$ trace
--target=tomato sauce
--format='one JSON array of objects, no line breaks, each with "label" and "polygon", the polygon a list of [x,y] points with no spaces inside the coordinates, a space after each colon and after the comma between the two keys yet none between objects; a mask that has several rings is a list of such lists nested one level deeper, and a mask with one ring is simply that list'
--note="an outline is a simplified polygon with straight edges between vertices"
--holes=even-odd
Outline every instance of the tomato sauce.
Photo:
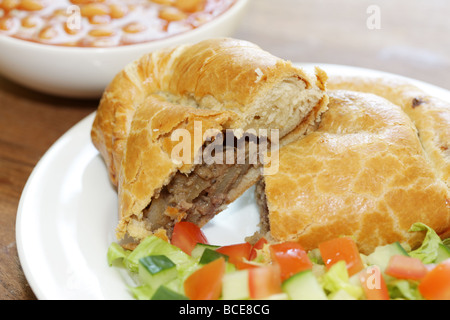
[{"label": "tomato sauce", "polygon": [[53,45],[84,47],[111,47],[143,43],[173,36],[199,27],[213,20],[231,7],[237,0],[69,0],[0,0],[0,34],[6,35],[24,40]]}]

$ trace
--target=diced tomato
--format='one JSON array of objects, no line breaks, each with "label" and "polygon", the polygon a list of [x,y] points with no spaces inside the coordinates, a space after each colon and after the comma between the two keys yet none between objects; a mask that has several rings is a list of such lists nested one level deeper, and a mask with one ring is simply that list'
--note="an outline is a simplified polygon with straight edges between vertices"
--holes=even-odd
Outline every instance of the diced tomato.
[{"label": "diced tomato", "polygon": [[387,286],[385,282],[384,278],[378,266],[372,266],[360,272],[359,277],[360,275],[360,281],[364,291],[367,300],[388,300],[390,299]]},{"label": "diced tomato", "polygon": [[183,221],[175,224],[172,235],[171,244],[175,245],[186,253],[190,255],[195,246],[199,243],[208,244],[208,240],[202,231],[198,226],[193,223],[185,221]]},{"label": "diced tomato", "polygon": [[447,259],[439,264],[425,276],[419,285],[419,290],[423,297],[428,300],[450,300],[450,259]]},{"label": "diced tomato", "polygon": [[402,255],[395,255],[391,257],[391,258],[387,267],[385,271],[386,274],[397,278],[402,279],[421,280],[428,273],[427,269],[420,259]]},{"label": "diced tomato", "polygon": [[252,249],[252,245],[248,243],[241,243],[243,244],[238,244],[221,247],[215,250],[218,252],[226,255],[229,257],[228,261],[236,266],[238,270],[250,268],[254,266],[247,263],[243,260],[249,260],[250,254]]},{"label": "diced tomato", "polygon": [[255,299],[262,299],[281,292],[281,284],[280,269],[278,265],[267,265],[267,266],[255,268],[249,270],[249,286],[250,298]]},{"label": "diced tomato", "polygon": [[264,245],[268,243],[268,241],[263,237],[262,237],[254,244],[250,254],[249,260],[254,260],[257,256],[257,250],[259,250],[263,249]]},{"label": "diced tomato", "polygon": [[336,262],[344,260],[346,264],[349,276],[351,276],[359,272],[364,269],[364,265],[360,256],[359,251],[356,244],[352,238],[348,237],[343,237],[330,240],[319,244],[319,249],[323,260],[328,269]]},{"label": "diced tomato", "polygon": [[207,264],[193,273],[185,280],[184,285],[185,293],[188,298],[192,300],[218,300],[221,294],[222,284],[222,279],[225,273],[226,265],[225,259],[222,257]]},{"label": "diced tomato", "polygon": [[271,245],[270,250],[272,259],[275,263],[279,265],[281,274],[281,280],[283,281],[295,274],[302,271],[307,270],[312,268],[312,263],[308,257],[307,253],[299,243],[287,241],[289,242],[285,242]]}]

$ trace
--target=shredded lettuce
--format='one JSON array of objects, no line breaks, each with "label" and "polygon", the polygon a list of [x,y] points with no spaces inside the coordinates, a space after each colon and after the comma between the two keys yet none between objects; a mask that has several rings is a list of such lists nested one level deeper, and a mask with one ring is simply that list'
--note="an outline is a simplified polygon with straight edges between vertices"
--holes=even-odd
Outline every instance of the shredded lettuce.
[{"label": "shredded lettuce", "polygon": [[308,252],[308,256],[312,263],[319,264],[324,265],[321,254],[318,248],[311,250]]},{"label": "shredded lettuce", "polygon": [[434,263],[438,256],[438,250],[439,246],[442,242],[440,238],[433,229],[422,223],[414,223],[408,232],[416,232],[425,231],[427,232],[421,246],[415,250],[408,253],[412,257],[420,259],[423,263],[427,264]]},{"label": "shredded lettuce", "polygon": [[449,250],[450,248],[450,238],[448,238],[442,241],[443,245],[447,247]]},{"label": "shredded lettuce", "polygon": [[130,286],[128,287],[131,292],[136,300],[150,300],[155,292],[156,290],[148,285],[141,285],[143,286],[134,287]]},{"label": "shredded lettuce", "polygon": [[330,269],[319,279],[323,287],[328,293],[331,298],[342,290],[343,290],[348,294],[355,299],[359,299],[363,297],[363,290],[361,285],[357,285],[351,282],[347,270],[345,261],[342,260],[332,265]]},{"label": "shredded lettuce", "polygon": [[398,300],[423,300],[418,288],[417,282],[413,281],[403,280],[394,280],[387,283],[390,298]]},{"label": "shredded lettuce", "polygon": [[152,255],[164,255],[174,262],[178,266],[194,262],[193,258],[188,255],[181,250],[177,247],[172,245],[165,241],[155,236],[151,235],[142,241],[124,260],[124,264],[130,271],[134,272],[138,272],[139,260],[142,258]]},{"label": "shredded lettuce", "polygon": [[[133,274],[137,274],[139,270],[139,260],[148,256],[155,255],[165,255],[177,265],[177,271],[178,275],[177,280],[170,284],[172,290],[182,293],[184,293],[184,289],[183,284],[185,279],[196,270],[199,268],[198,261],[185,253],[182,250],[155,236],[151,235],[145,239],[132,251],[126,250],[116,243],[112,243],[108,249],[107,258],[110,266],[121,262],[123,267]],[[155,291],[155,288],[145,285],[134,287],[128,287],[136,299],[141,300],[147,300],[151,298]]]},{"label": "shredded lettuce", "polygon": [[109,266],[112,266],[116,261],[126,259],[131,252],[122,248],[120,245],[114,242],[110,246],[107,253],[107,259]]}]

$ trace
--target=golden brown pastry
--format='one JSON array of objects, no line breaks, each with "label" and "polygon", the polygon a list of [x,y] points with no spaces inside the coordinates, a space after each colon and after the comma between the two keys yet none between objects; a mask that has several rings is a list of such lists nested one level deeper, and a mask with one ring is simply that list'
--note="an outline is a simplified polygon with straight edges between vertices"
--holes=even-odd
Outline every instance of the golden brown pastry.
[{"label": "golden brown pastry", "polygon": [[329,90],[338,89],[351,90],[355,91],[372,93],[385,98],[395,104],[399,105],[414,123],[417,129],[421,143],[433,165],[436,172],[446,183],[450,188],[450,103],[439,99],[430,95],[413,85],[397,78],[380,78],[358,77],[354,77],[334,77],[328,81],[328,86]]},{"label": "golden brown pastry", "polygon": [[[103,95],[92,129],[92,141],[102,155],[108,167],[112,183],[118,187],[120,220],[117,229],[118,239],[128,236],[138,241],[152,233],[157,233],[163,237],[169,236],[175,221],[185,220],[193,222],[201,226],[256,182],[260,174],[259,166],[247,163],[240,165],[193,163],[202,150],[218,137],[207,129],[215,129],[217,133],[229,129],[246,131],[254,128],[257,136],[260,129],[278,129],[282,143],[294,140],[316,124],[327,107],[328,98],[325,92],[326,73],[318,69],[316,78],[311,78],[291,63],[275,57],[251,43],[227,38],[206,40],[197,44],[175,47],[148,54],[128,65],[116,76]],[[173,133],[185,128],[192,136],[199,124],[204,135],[198,144],[192,143],[190,161],[180,162],[174,160],[171,156],[179,141],[173,141]]]},{"label": "golden brown pastry", "polygon": [[376,95],[349,91],[329,91],[330,101],[328,111],[323,114],[321,123],[316,131],[280,149],[279,173],[267,176],[257,186],[257,198],[262,210],[261,233],[271,237],[275,241],[297,240],[307,249],[316,248],[320,242],[345,235],[354,237],[362,253],[371,253],[375,247],[397,241],[415,247],[421,240],[422,234],[407,232],[413,223],[422,222],[435,229],[438,234],[450,230],[450,196],[449,189],[423,149],[414,124],[400,107]]}]

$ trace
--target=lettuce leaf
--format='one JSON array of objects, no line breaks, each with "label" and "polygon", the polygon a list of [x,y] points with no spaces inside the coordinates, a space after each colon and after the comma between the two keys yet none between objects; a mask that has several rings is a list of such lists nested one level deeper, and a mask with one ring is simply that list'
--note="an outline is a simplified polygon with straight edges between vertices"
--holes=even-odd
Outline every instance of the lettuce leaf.
[{"label": "lettuce leaf", "polygon": [[[118,266],[118,262],[133,275],[137,283],[141,283],[138,276],[139,266],[139,260],[148,256],[155,255],[163,255],[167,257],[176,264],[177,271],[178,275],[176,281],[170,284],[171,289],[180,293],[184,294],[184,289],[183,284],[185,279],[196,270],[199,268],[198,261],[185,253],[177,247],[153,235],[145,239],[132,251],[126,250],[116,243],[112,243],[108,250],[107,256],[108,264]],[[146,285],[142,285],[135,287],[128,287],[136,299],[141,300],[147,300],[151,298],[156,288],[152,288]]]},{"label": "lettuce leaf", "polygon": [[443,245],[447,247],[449,250],[450,248],[450,238],[448,238],[442,241]]},{"label": "lettuce leaf", "polygon": [[421,246],[415,250],[408,253],[412,257],[420,259],[423,263],[428,264],[434,263],[438,256],[438,250],[439,246],[442,242],[440,238],[433,229],[422,223],[414,223],[408,232],[414,232],[425,231],[427,232]]},{"label": "lettuce leaf", "polygon": [[174,262],[178,266],[188,263],[191,264],[195,260],[177,247],[172,245],[165,241],[153,235],[151,235],[145,239],[123,260],[125,265],[130,271],[134,272],[138,272],[139,260],[142,258],[152,255],[164,255]]},{"label": "lettuce leaf", "polygon": [[342,260],[332,265],[330,269],[319,279],[323,287],[329,294],[331,298],[342,290],[354,298],[359,299],[363,297],[363,290],[361,286],[351,283],[346,266],[346,262]]},{"label": "lettuce leaf", "polygon": [[108,249],[107,255],[107,259],[109,266],[112,266],[116,261],[125,259],[128,257],[131,252],[122,248],[119,244],[115,243],[112,243]]},{"label": "lettuce leaf", "polygon": [[155,292],[156,290],[148,285],[144,285],[136,287],[129,286],[128,288],[131,292],[136,300],[150,300]]},{"label": "lettuce leaf", "polygon": [[391,299],[412,300],[423,300],[418,288],[417,282],[405,280],[394,280],[387,284],[389,295]]}]

